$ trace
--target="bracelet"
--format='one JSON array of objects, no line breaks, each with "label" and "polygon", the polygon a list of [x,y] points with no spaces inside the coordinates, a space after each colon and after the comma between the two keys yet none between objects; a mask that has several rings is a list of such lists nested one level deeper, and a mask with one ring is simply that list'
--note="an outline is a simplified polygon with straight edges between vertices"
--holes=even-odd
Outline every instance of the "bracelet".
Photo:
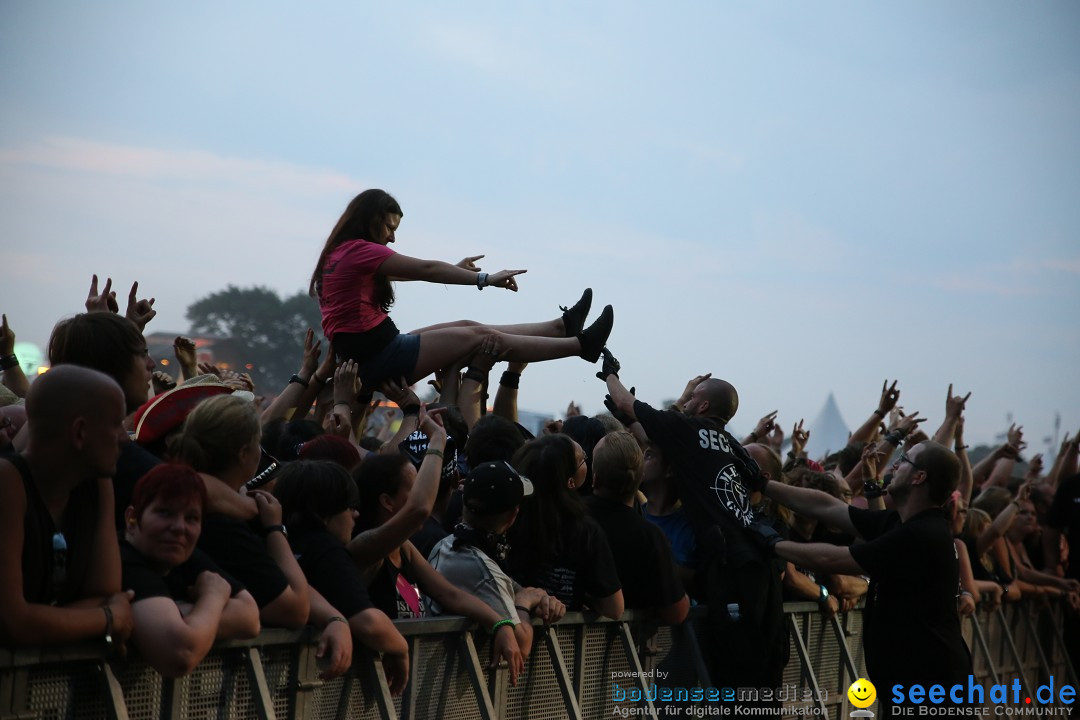
[{"label": "bracelet", "polygon": [[325,624],[324,628],[328,627],[332,622],[339,622],[343,623],[347,625],[349,624],[347,619],[338,615],[336,615],[329,618]]},{"label": "bracelet", "polygon": [[303,379],[297,374],[293,374],[289,380],[289,384],[298,384],[305,388],[309,388],[309,382]]},{"label": "bracelet", "polygon": [[106,620],[104,638],[106,645],[111,649],[113,645],[113,639],[112,635],[113,627],[113,614],[111,609],[107,604],[100,607],[104,612]]},{"label": "bracelet", "polygon": [[516,623],[514,619],[505,619],[497,622],[493,625],[491,631],[493,636],[497,632],[500,627],[507,625],[513,626]]},{"label": "bracelet", "polygon": [[974,597],[972,593],[966,590],[961,590],[959,594],[959,596],[966,596],[970,598]]},{"label": "bracelet", "polygon": [[512,389],[519,389],[520,373],[507,370],[503,372],[499,384],[504,387]]},{"label": "bracelet", "polygon": [[880,498],[884,492],[882,485],[875,480],[864,480],[863,485],[864,495],[868,500]]},{"label": "bracelet", "polygon": [[755,443],[758,439],[758,436],[756,432],[752,430],[749,434],[748,437],[750,437]]},{"label": "bracelet", "polygon": [[420,411],[421,407],[418,403],[413,403],[405,406],[402,410],[404,416],[418,416]]},{"label": "bracelet", "polygon": [[428,448],[424,454],[426,456],[437,456],[440,460],[444,460],[444,453],[440,450],[436,448]]},{"label": "bracelet", "polygon": [[263,528],[261,532],[264,537],[267,537],[275,532],[280,532],[287,540],[288,536],[287,527],[283,524],[277,524],[275,525],[270,525]]},{"label": "bracelet", "polygon": [[955,446],[954,451],[955,452],[959,452],[959,451],[967,449],[970,445],[963,444]]},{"label": "bracelet", "polygon": [[6,356],[0,356],[0,369],[7,370],[18,366],[19,362],[16,355],[14,353]]},{"label": "bracelet", "polygon": [[482,385],[488,374],[484,371],[470,367],[464,374],[464,379],[472,380]]},{"label": "bracelet", "polygon": [[885,416],[887,414],[879,409],[875,409],[872,414],[877,416],[883,419]]},{"label": "bracelet", "polygon": [[897,430],[887,432],[883,439],[888,443],[899,446],[904,439],[904,435]]},{"label": "bracelet", "polygon": [[477,286],[479,290],[481,290],[488,285],[488,273],[478,272],[477,275]]},{"label": "bracelet", "polygon": [[522,605],[515,605],[516,609],[527,614],[531,616],[532,612],[530,608]]}]

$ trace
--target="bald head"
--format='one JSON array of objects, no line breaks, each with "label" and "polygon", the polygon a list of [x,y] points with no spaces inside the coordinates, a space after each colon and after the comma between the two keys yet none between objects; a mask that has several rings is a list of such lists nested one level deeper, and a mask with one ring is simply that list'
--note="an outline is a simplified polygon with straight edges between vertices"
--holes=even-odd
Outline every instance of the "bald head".
[{"label": "bald head", "polygon": [[62,365],[53,368],[36,379],[30,386],[26,400],[26,411],[32,439],[45,440],[63,436],[74,421],[79,418],[97,418],[114,413],[118,405],[122,414],[124,407],[124,395],[119,385],[110,377],[98,371],[75,365]]},{"label": "bald head", "polygon": [[783,482],[782,463],[780,457],[773,449],[762,444],[754,443],[744,446],[749,455],[752,457],[768,480]]},{"label": "bald head", "polygon": [[715,378],[710,378],[698,384],[693,391],[690,399],[684,406],[684,412],[689,415],[703,415],[715,418],[726,424],[737,412],[739,401],[737,392],[734,387],[726,381]]}]

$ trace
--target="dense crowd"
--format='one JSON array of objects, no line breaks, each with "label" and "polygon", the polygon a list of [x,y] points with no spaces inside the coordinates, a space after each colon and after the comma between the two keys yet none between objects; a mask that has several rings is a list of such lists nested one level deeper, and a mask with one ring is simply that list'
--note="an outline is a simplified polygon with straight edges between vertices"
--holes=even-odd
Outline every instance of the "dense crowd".
[{"label": "dense crowd", "polygon": [[[943,681],[971,669],[959,632],[960,619],[977,608],[1026,599],[1067,603],[1069,646],[1079,649],[1080,565],[1068,558],[1080,527],[1077,438],[1066,438],[1049,469],[1034,455],[1023,478],[1013,472],[1025,448],[1021,427],[973,467],[963,433],[968,397],[946,392],[943,420],[931,436],[918,413],[902,411],[896,382],[884,385],[876,405],[840,452],[810,459],[802,420],[785,436],[771,412],[743,439],[726,430],[740,403],[735,387],[706,373],[666,389],[679,398],[671,408],[651,408],[623,387],[621,365],[605,346],[614,319],[610,306],[586,329],[592,291],[552,321],[494,328],[463,320],[402,334],[389,322],[389,279],[402,278],[517,290],[514,270],[485,276],[470,257],[455,265],[408,258],[389,250],[402,213],[381,195],[355,200],[330,237],[311,284],[324,312],[325,342],[311,329],[296,350],[297,371],[284,388],[255,388],[248,376],[197,361],[194,342],[175,338],[176,378],[163,374],[148,353],[143,330],[156,311],[133,287],[122,315],[110,286],[93,281],[84,312],[57,323],[48,345],[49,370],[30,383],[20,369],[6,315],[0,333],[4,393],[0,415],[0,639],[7,648],[103,639],[111,652],[134,651],[166,676],[190,673],[218,639],[254,637],[262,627],[315,627],[324,675],[344,673],[356,652],[379,653],[391,691],[401,693],[409,678],[409,651],[393,620],[442,614],[466,615],[491,637],[493,661],[506,660],[515,679],[531,650],[533,622],[556,623],[569,610],[619,618],[627,608],[652,614],[659,623],[681,623],[693,602],[708,605],[706,654],[714,685],[778,687],[789,644],[780,608],[784,599],[814,600],[828,616],[867,602],[867,662],[873,682]],[[537,437],[517,422],[517,393],[529,363],[577,355],[599,364],[597,391],[612,412],[590,418],[578,413],[547,423]],[[414,386],[432,375],[438,398],[422,404]],[[914,670],[905,666],[916,651],[935,659]]]}]

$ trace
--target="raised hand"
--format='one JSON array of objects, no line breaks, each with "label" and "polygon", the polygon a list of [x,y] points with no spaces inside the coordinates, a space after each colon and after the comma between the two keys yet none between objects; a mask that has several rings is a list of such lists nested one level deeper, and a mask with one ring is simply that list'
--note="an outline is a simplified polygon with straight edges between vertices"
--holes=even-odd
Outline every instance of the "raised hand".
[{"label": "raised hand", "polygon": [[600,352],[603,360],[601,370],[596,373],[596,377],[602,381],[606,381],[608,376],[613,375],[618,378],[618,373],[621,369],[621,364],[610,351],[606,346]]},{"label": "raised hand", "polygon": [[487,280],[487,284],[491,286],[499,287],[516,292],[518,291],[518,286],[514,276],[526,273],[528,271],[523,269],[521,270],[503,270],[488,276]]},{"label": "raised hand", "polygon": [[867,444],[862,452],[863,476],[864,480],[878,481],[881,467],[882,461],[886,459],[884,450],[878,450],[875,445]]},{"label": "raised hand", "polygon": [[804,420],[800,419],[798,423],[794,426],[791,439],[792,443],[791,453],[798,458],[805,448],[809,437],[810,432],[803,429]]},{"label": "raised hand", "polygon": [[927,418],[918,418],[918,411],[917,411],[901,418],[895,429],[905,436],[905,437],[909,435],[917,428],[919,423],[925,422]]},{"label": "raised hand", "polygon": [[971,395],[970,391],[962,397],[952,395],[953,386],[951,382],[948,387],[946,403],[946,417],[956,418],[961,416],[965,408],[966,402]]},{"label": "raised hand", "polygon": [[302,364],[302,372],[306,373],[309,379],[319,365],[319,359],[321,355],[321,340],[316,340],[313,329],[308,328],[305,334],[303,359]]},{"label": "raised hand", "polygon": [[1040,476],[1044,466],[1043,460],[1041,454],[1035,454],[1029,462],[1026,477],[1032,479],[1036,479]]},{"label": "raised hand", "polygon": [[127,306],[125,316],[130,320],[142,331],[145,327],[156,315],[157,311],[152,308],[156,298],[144,299],[137,299],[138,281],[133,283],[129,293]]},{"label": "raised hand", "polygon": [[380,390],[387,399],[394,403],[402,410],[409,405],[420,404],[419,398],[408,384],[405,378],[400,378],[397,380],[387,380],[382,383]]},{"label": "raised hand", "polygon": [[182,336],[178,336],[174,339],[173,348],[175,357],[180,367],[185,379],[193,377],[198,373],[196,347],[194,341],[189,338]]},{"label": "raised hand", "polygon": [[334,376],[334,405],[346,405],[351,409],[352,403],[357,394],[357,380],[358,366],[351,358],[338,367]]},{"label": "raised hand", "polygon": [[116,298],[116,292],[111,290],[112,284],[111,278],[107,278],[106,282],[100,294],[98,292],[98,276],[94,273],[86,301],[84,305],[87,312],[110,312],[117,313],[119,308]]},{"label": "raised hand", "polygon": [[501,360],[510,352],[512,348],[503,348],[499,335],[491,334],[486,336],[477,350],[469,359],[469,367],[485,373],[489,372],[495,364]]},{"label": "raised hand", "polygon": [[203,375],[210,374],[217,376],[220,379],[222,375],[222,370],[214,364],[205,362],[200,362],[197,366],[198,372]]},{"label": "raised hand", "polygon": [[694,389],[701,383],[711,378],[711,373],[706,373],[706,374],[693,377],[687,383],[682,393],[679,397],[675,404],[681,408],[685,403],[689,401]]},{"label": "raised hand", "polygon": [[581,415],[581,407],[577,405],[572,401],[569,402],[565,415],[567,419]]},{"label": "raised hand", "polygon": [[750,434],[754,443],[763,440],[768,433],[772,430],[775,425],[775,421],[778,411],[774,410],[759,419],[754,429]]},{"label": "raised hand", "polygon": [[9,356],[14,354],[15,340],[15,335],[8,325],[6,314],[2,314],[2,324],[0,324],[0,356]]},{"label": "raised hand", "polygon": [[785,434],[779,424],[775,423],[772,429],[764,439],[767,445],[773,448],[778,454],[782,446]]},{"label": "raised hand", "polygon": [[475,256],[469,256],[456,263],[456,266],[473,272],[478,272],[483,270],[474,263],[476,261],[485,257],[486,256],[482,254]]},{"label": "raised hand", "polygon": [[418,429],[428,436],[429,439],[446,435],[445,424],[445,415],[447,411],[445,407],[433,409],[429,409],[422,406],[419,418]]},{"label": "raised hand", "polygon": [[1018,426],[1014,423],[1007,432],[1007,443],[1018,450],[1023,450],[1023,430],[1022,426]]},{"label": "raised hand", "polygon": [[886,378],[883,384],[882,391],[877,409],[878,413],[883,417],[891,411],[896,405],[899,398],[900,392],[896,387],[898,381],[895,379],[890,387]]}]

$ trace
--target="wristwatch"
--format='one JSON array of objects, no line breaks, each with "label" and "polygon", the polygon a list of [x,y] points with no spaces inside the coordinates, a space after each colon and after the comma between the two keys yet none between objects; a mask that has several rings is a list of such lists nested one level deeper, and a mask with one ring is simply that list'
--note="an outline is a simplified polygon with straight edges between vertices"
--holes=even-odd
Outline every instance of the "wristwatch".
[{"label": "wristwatch", "polygon": [[261,531],[263,536],[266,537],[275,532],[281,532],[284,537],[288,538],[288,534],[286,526],[283,524],[277,524],[266,526]]}]

